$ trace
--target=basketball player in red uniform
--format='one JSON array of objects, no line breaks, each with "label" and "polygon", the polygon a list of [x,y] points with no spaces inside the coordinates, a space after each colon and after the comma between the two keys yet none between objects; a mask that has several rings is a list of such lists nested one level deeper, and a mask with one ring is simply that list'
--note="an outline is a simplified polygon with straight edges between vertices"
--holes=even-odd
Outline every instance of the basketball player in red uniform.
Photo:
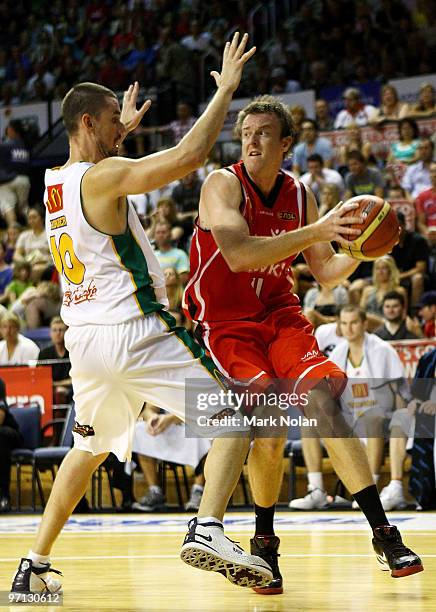
[{"label": "basketball player in red uniform", "polygon": [[[281,165],[292,144],[292,121],[285,105],[271,96],[264,96],[253,101],[239,113],[235,130],[242,143],[242,162],[210,173],[202,187],[198,217],[191,246],[191,277],[186,288],[184,299],[185,312],[197,323],[205,345],[220,371],[231,379],[243,380],[255,391],[270,389],[273,379],[292,379],[294,393],[309,392],[309,404],[305,410],[306,415],[326,421],[334,403],[328,391],[344,387],[345,373],[320,352],[309,322],[302,314],[298,297],[293,292],[292,260],[302,252],[314,276],[320,284],[334,286],[347,278],[360,263],[347,255],[335,254],[330,241],[348,244],[361,232],[349,226],[363,221],[357,216],[344,218],[345,213],[355,208],[354,204],[339,205],[319,219],[315,198],[310,189],[281,169]],[[422,571],[421,559],[403,545],[398,530],[389,524],[380,502],[363,447],[358,439],[351,437],[326,437],[325,444],[336,472],[359,504],[373,530],[373,545],[378,558],[395,577]],[[248,469],[255,503],[256,533],[251,542],[252,553],[263,557],[273,568],[274,579],[269,586],[254,590],[266,594],[282,593],[283,589],[278,563],[279,538],[274,534],[273,517],[283,477],[283,438],[256,438],[248,459]]]}]

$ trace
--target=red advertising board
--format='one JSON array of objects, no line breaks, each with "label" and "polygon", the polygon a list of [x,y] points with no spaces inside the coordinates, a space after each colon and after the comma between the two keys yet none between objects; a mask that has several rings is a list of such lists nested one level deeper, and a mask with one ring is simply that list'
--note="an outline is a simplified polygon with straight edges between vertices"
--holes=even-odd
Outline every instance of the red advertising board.
[{"label": "red advertising board", "polygon": [[9,405],[33,402],[38,402],[41,407],[41,419],[43,424],[52,419],[52,370],[51,366],[38,366],[34,367],[20,366],[15,367],[0,367],[0,377],[5,381],[7,396],[7,401]]},{"label": "red advertising board", "polygon": [[408,340],[395,341],[389,342],[396,350],[405,368],[407,378],[412,379],[415,373],[418,361],[423,354],[435,348],[436,348],[436,338],[430,338],[426,339]]}]

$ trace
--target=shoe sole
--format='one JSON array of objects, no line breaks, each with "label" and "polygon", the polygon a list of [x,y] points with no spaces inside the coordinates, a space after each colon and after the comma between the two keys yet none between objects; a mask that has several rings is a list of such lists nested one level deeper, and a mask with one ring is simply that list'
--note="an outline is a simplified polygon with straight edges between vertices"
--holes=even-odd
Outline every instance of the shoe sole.
[{"label": "shoe sole", "polygon": [[423,565],[415,565],[407,567],[400,569],[393,569],[392,571],[387,562],[383,560],[377,555],[377,561],[381,570],[384,571],[391,571],[391,577],[395,578],[399,578],[404,577],[418,573],[424,570]]},{"label": "shoe sole", "polygon": [[265,586],[267,587],[255,587],[251,589],[258,594],[265,595],[269,595],[282,594],[283,592],[283,587],[271,587]]},{"label": "shoe sole", "polygon": [[188,545],[182,548],[181,555],[181,559],[187,564],[202,570],[220,573],[232,583],[238,586],[251,588],[256,587],[266,587],[273,577],[271,573],[268,574],[250,566],[226,560],[221,557],[203,549]]}]

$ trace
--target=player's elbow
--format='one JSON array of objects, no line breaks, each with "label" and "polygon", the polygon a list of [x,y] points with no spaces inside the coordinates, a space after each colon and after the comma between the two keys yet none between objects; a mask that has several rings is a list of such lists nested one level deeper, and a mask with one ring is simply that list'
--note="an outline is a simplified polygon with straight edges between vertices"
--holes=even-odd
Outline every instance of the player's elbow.
[{"label": "player's elbow", "polygon": [[250,266],[247,265],[243,258],[237,252],[230,254],[223,254],[225,260],[232,273],[237,273],[249,270]]}]

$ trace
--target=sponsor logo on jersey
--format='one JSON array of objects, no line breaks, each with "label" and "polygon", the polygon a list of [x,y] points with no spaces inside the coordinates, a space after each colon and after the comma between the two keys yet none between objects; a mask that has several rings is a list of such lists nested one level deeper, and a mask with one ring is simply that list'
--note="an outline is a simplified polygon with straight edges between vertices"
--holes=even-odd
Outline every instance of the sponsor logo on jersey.
[{"label": "sponsor logo on jersey", "polygon": [[303,361],[319,356],[319,352],[318,350],[314,350],[312,351],[308,351],[304,356],[302,359],[302,361]]},{"label": "sponsor logo on jersey", "polygon": [[77,433],[83,437],[88,437],[95,436],[95,432],[93,427],[89,425],[81,425],[76,420],[72,432]]},{"label": "sponsor logo on jersey", "polygon": [[63,305],[67,307],[85,302],[94,301],[97,297],[97,288],[94,282],[93,278],[89,283],[88,287],[84,288],[84,285],[81,285],[74,290],[67,289],[64,294]]},{"label": "sponsor logo on jersey", "polygon": [[286,230],[284,229],[275,229],[271,228],[271,235],[274,236],[280,235],[286,233]]},{"label": "sponsor logo on jersey", "polygon": [[274,213],[270,211],[265,210],[261,210],[260,209],[259,214],[263,215],[274,216]]},{"label": "sponsor logo on jersey", "polygon": [[51,226],[52,231],[53,230],[64,227],[67,225],[67,221],[65,216],[63,215],[61,216],[51,220],[50,222]]},{"label": "sponsor logo on jersey", "polygon": [[280,212],[278,212],[277,215],[279,219],[288,220],[294,220],[296,219],[296,215],[292,212],[282,211]]},{"label": "sponsor logo on jersey", "polygon": [[46,204],[49,213],[52,214],[58,212],[63,209],[63,184],[59,184],[55,185],[47,186],[48,200]]}]

